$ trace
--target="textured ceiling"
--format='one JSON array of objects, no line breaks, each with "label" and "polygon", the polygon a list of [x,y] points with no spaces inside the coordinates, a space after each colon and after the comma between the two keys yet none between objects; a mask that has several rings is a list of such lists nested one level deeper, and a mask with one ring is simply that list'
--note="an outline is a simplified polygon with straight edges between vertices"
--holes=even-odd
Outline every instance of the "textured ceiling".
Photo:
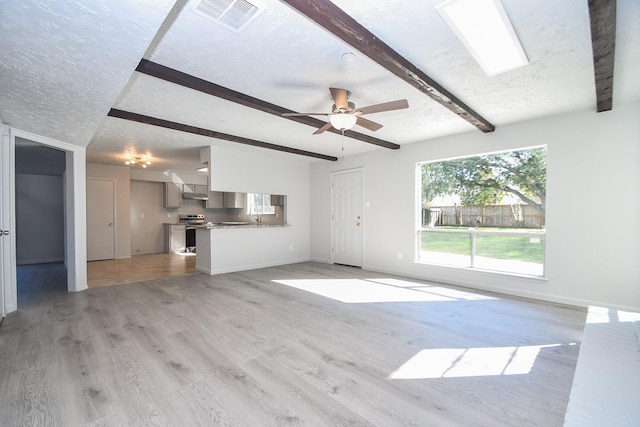
[{"label": "textured ceiling", "polygon": [[[4,57],[0,67],[0,116],[5,124],[87,148],[88,162],[122,165],[125,151],[149,152],[154,159],[153,170],[192,170],[199,166],[198,148],[209,144],[231,146],[235,144],[106,116],[111,107],[247,138],[338,157],[383,148],[327,132],[313,136],[314,128],[189,89],[133,71],[143,58],[297,112],[329,112],[332,103],[328,89],[331,85],[352,91],[351,101],[359,107],[404,98],[409,101],[409,109],[366,116],[385,126],[375,133],[356,126],[358,132],[402,145],[461,132],[481,132],[477,129],[278,0],[254,0],[265,11],[240,35],[193,12],[199,0],[174,2],[157,0],[63,1],[25,0],[0,2],[0,48]],[[488,78],[433,8],[441,0],[370,0],[366,1],[334,0],[335,4],[444,87],[499,129],[504,124],[567,112],[595,110],[596,99],[587,0],[502,0],[529,59],[529,66]],[[640,99],[640,48],[640,1],[618,0],[618,14],[613,105]],[[341,59],[347,51],[356,54],[352,63]],[[319,161],[291,154],[303,161]]]}]

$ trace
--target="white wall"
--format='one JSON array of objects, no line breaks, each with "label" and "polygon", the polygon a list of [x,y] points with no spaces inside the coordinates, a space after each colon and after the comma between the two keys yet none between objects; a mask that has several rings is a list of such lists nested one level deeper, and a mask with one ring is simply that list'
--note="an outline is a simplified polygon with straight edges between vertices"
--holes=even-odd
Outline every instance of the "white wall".
[{"label": "white wall", "polygon": [[[288,227],[276,228],[269,233],[273,238],[268,245],[261,246],[259,250],[254,247],[249,260],[246,255],[227,260],[226,265],[219,266],[221,271],[235,271],[245,268],[255,268],[279,264],[309,260],[310,234],[310,210],[309,163],[298,156],[290,154],[273,154],[266,150],[259,152],[253,152],[240,149],[221,148],[216,146],[211,148],[210,169],[211,189],[222,191],[255,192],[287,195],[286,211]],[[247,241],[244,237],[251,238],[250,231],[261,231],[256,229],[246,229],[244,230],[226,230],[227,233],[237,231],[237,241],[230,237],[227,244],[236,246],[228,248],[230,253],[242,254]],[[277,261],[273,260],[276,253],[280,255]],[[289,247],[295,248],[292,252]]]},{"label": "white wall", "polygon": [[[640,103],[615,106],[613,111],[602,113],[590,112],[545,118],[517,124],[497,127],[495,132],[486,135],[478,131],[403,146],[395,151],[381,149],[367,154],[348,156],[335,163],[319,162],[311,164],[311,243],[311,259],[327,262],[330,258],[330,199],[329,174],[334,171],[358,167],[364,167],[364,198],[371,206],[364,211],[364,268],[511,294],[579,305],[604,305],[640,311],[640,171]],[[546,280],[521,278],[460,269],[423,265],[414,262],[417,210],[415,168],[418,162],[548,144],[547,204]],[[397,260],[398,251],[404,254],[404,260]]]}]

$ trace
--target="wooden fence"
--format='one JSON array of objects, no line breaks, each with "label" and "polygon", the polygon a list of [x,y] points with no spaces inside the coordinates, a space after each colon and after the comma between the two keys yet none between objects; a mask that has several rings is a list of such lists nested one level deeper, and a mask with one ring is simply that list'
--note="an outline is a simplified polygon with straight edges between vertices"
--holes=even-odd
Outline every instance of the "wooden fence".
[{"label": "wooden fence", "polygon": [[529,205],[488,205],[486,206],[452,206],[423,208],[422,213],[422,227],[451,226],[482,227],[511,228],[532,228],[537,229],[544,228],[544,215]]}]

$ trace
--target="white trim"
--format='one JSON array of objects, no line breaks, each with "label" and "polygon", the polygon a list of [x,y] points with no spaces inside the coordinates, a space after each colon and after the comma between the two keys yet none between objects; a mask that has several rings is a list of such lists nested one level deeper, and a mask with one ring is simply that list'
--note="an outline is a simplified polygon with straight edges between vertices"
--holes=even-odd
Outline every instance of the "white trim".
[{"label": "white trim", "polygon": [[216,268],[208,269],[204,267],[195,265],[195,269],[200,272],[205,274],[212,275],[222,274],[252,270],[293,264],[311,261],[309,258],[301,258],[297,259],[294,259],[261,263],[238,265],[230,267]]},{"label": "white trim", "polygon": [[[9,128],[11,143],[15,146],[15,138],[22,138],[64,151],[66,155],[66,167],[64,175],[65,213],[65,261],[67,268],[67,288],[70,293],[87,289],[86,240],[86,152],[85,148],[14,128]],[[12,171],[15,175],[15,158],[12,158]],[[13,207],[11,214],[15,224],[15,211]],[[15,265],[15,241],[13,251],[14,260],[12,265]],[[15,207],[15,199],[11,205]]]}]

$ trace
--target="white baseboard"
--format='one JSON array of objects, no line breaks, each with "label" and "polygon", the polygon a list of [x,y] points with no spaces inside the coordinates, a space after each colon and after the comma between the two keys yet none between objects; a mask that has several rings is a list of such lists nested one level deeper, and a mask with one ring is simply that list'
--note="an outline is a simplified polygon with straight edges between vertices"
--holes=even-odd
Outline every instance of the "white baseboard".
[{"label": "white baseboard", "polygon": [[258,269],[298,263],[310,261],[310,258],[302,258],[298,259],[291,259],[273,262],[255,264],[239,265],[221,268],[213,268],[209,274],[205,269],[199,269],[196,264],[196,269],[206,274],[214,275]]}]

